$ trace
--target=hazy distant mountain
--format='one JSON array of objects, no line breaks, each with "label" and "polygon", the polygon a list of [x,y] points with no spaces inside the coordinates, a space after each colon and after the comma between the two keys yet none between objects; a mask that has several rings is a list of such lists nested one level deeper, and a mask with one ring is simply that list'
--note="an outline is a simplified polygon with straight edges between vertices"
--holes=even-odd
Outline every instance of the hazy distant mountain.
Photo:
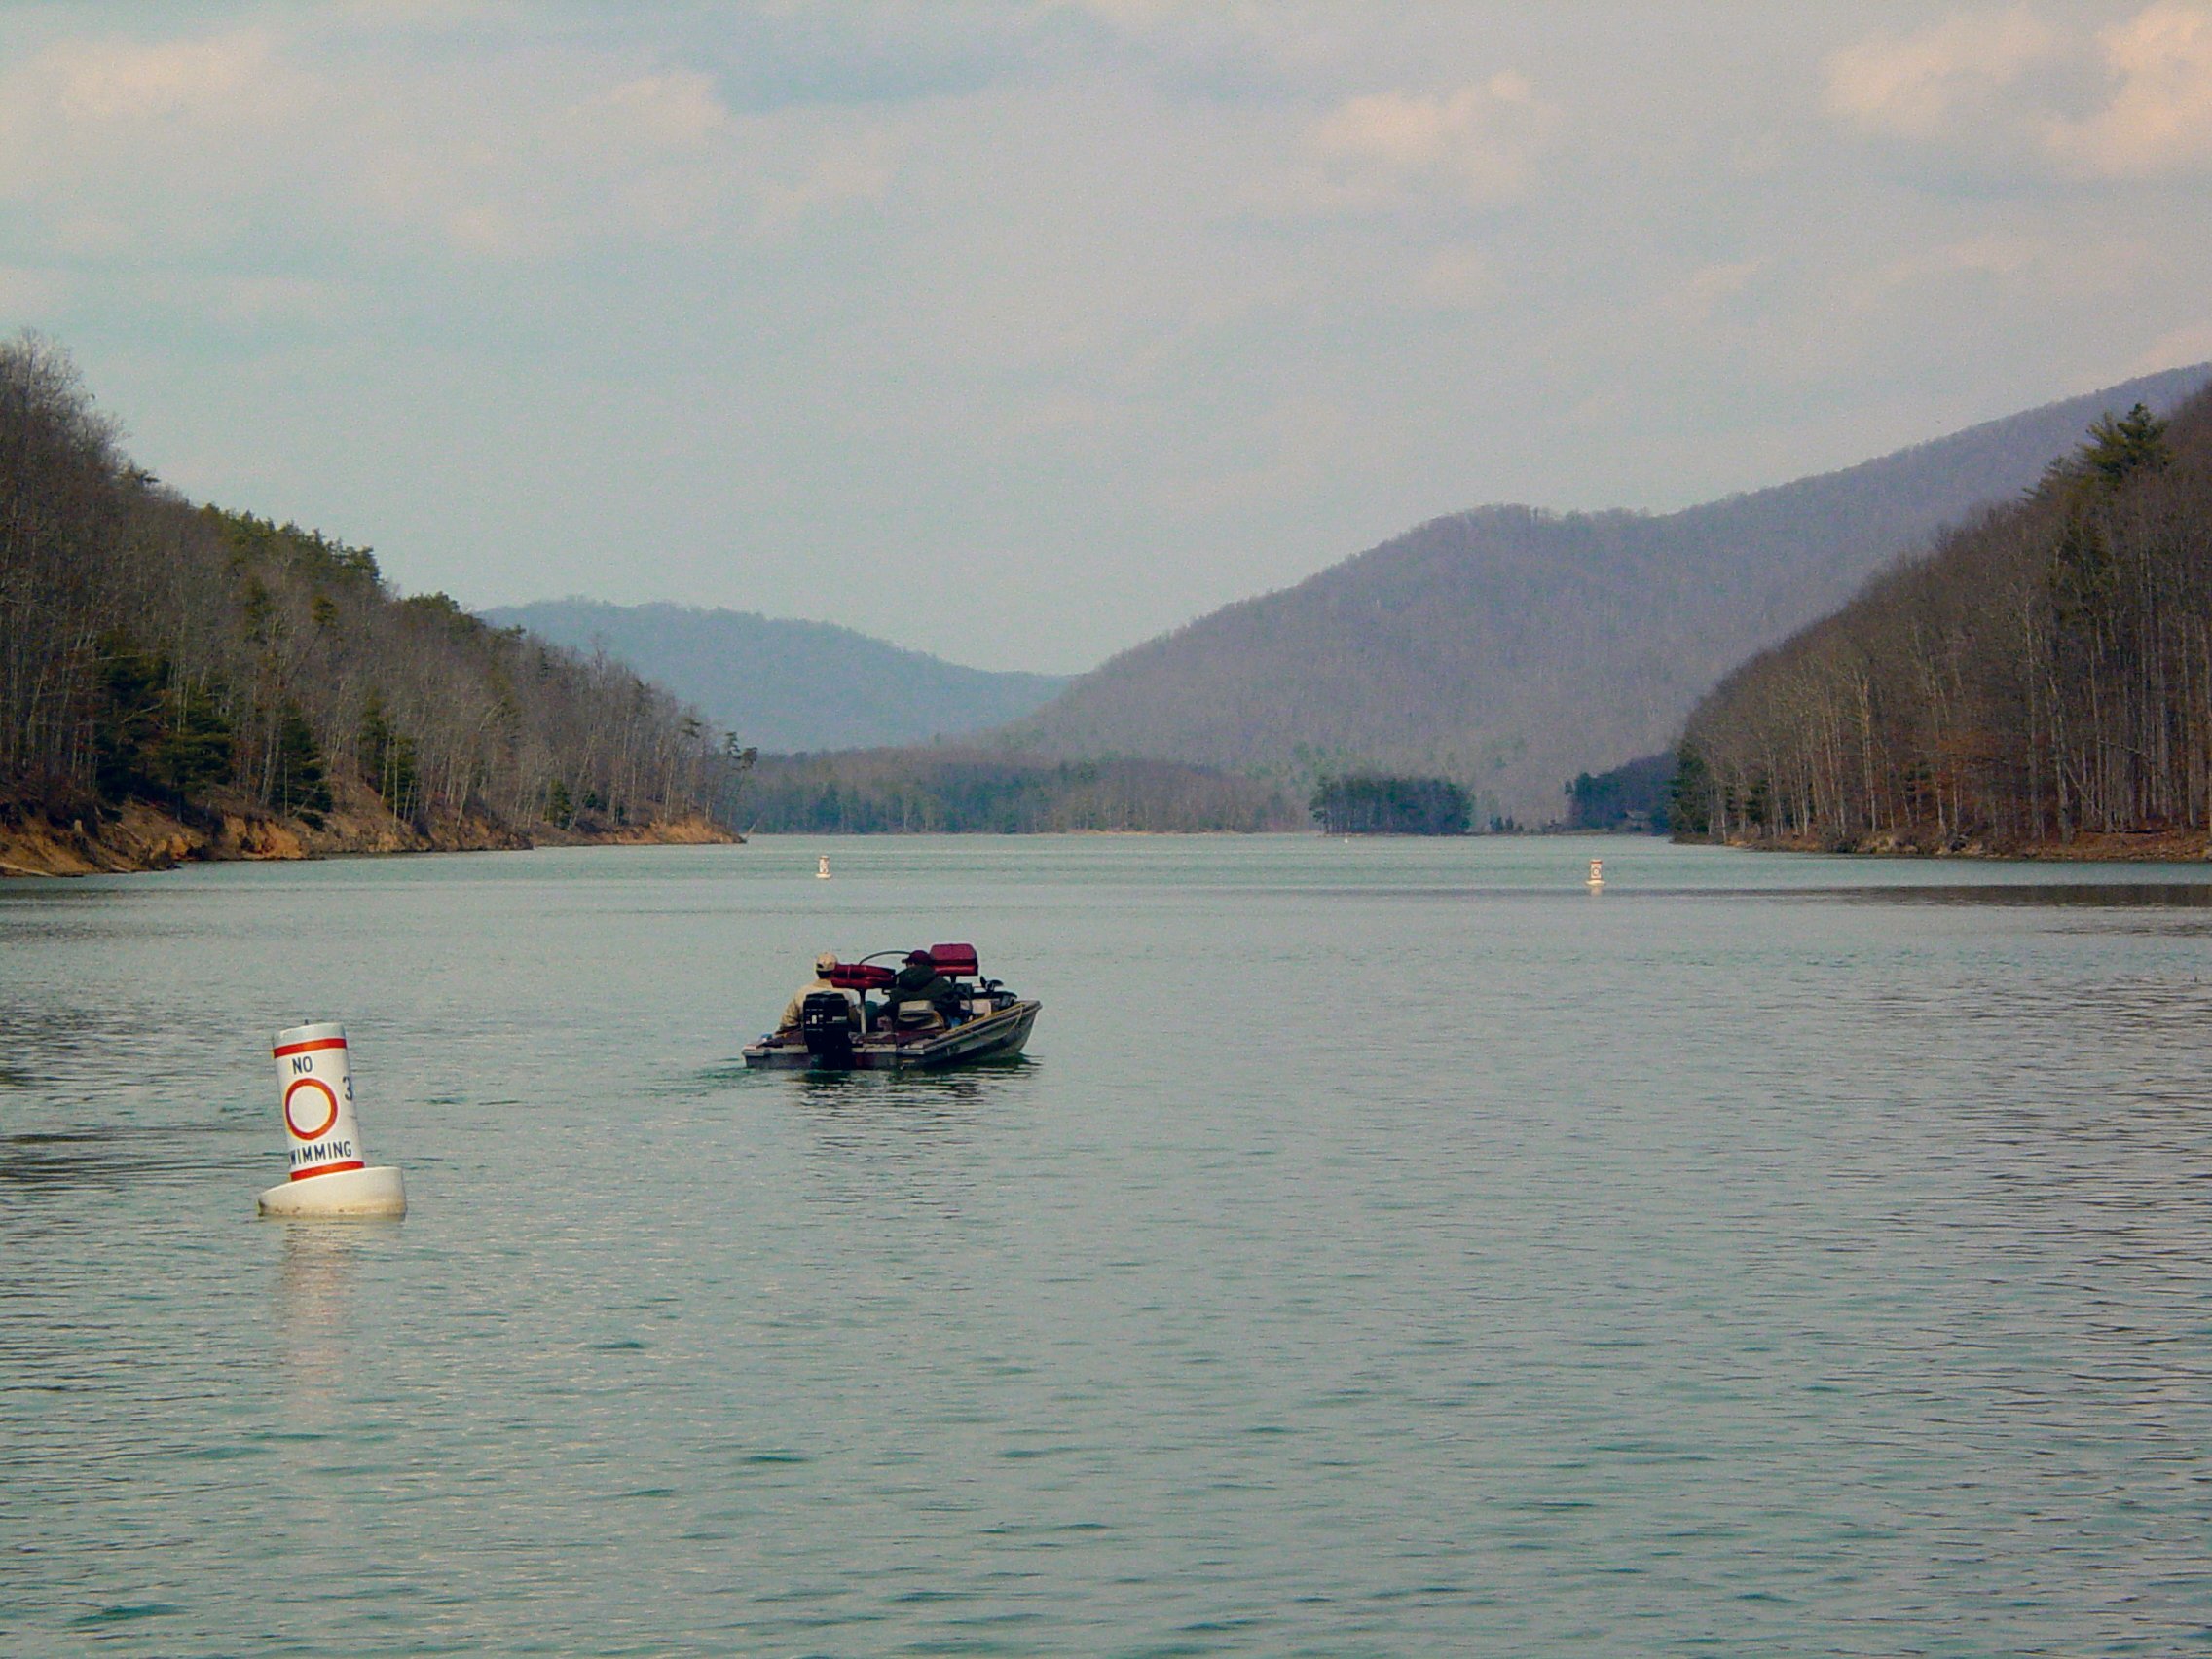
[{"label": "hazy distant mountain", "polygon": [[1434,520],[1287,589],[1233,605],[1110,659],[996,741],[1051,756],[1147,756],[1271,772],[1291,780],[1364,765],[1445,774],[1475,787],[1482,810],[1540,823],[1563,815],[1562,783],[1580,770],[1600,771],[1668,745],[1697,698],[1747,656],[1844,603],[1871,573],[1982,505],[2018,495],[2102,413],[2142,401],[2165,411],[2205,382],[2212,365],[2164,373],[1981,425],[1848,469],[1660,516],[1625,511],[1557,515],[1520,506],[1495,506]]},{"label": "hazy distant mountain", "polygon": [[702,710],[713,724],[764,751],[785,753],[913,743],[995,726],[1032,712],[1067,684],[1065,677],[971,669],[828,623],[769,618],[756,613],[652,604],[630,608],[574,598],[486,609],[482,614],[499,627],[519,625],[562,645],[588,650],[596,645]]}]

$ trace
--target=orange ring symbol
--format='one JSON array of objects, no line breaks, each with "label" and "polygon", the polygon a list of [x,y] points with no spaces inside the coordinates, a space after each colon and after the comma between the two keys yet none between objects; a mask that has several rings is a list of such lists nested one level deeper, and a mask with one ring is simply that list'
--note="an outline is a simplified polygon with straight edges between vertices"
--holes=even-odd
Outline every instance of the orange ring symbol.
[{"label": "orange ring symbol", "polygon": [[[338,1105],[333,1089],[319,1079],[309,1076],[294,1080],[285,1090],[283,1101],[283,1114],[287,1129],[295,1138],[311,1142],[319,1138],[334,1126],[338,1114]],[[302,1128],[293,1117],[292,1104],[294,1095],[304,1088],[318,1089],[328,1104],[328,1114],[321,1124],[311,1130]]]}]

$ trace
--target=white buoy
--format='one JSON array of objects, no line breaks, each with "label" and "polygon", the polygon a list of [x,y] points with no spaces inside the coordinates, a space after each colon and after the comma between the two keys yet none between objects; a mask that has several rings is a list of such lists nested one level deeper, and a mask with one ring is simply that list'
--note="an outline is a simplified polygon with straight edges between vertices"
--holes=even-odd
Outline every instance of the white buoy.
[{"label": "white buoy", "polygon": [[1602,889],[1604,885],[1602,859],[1592,859],[1589,864],[1589,871],[1586,885],[1594,892]]},{"label": "white buoy", "polygon": [[828,855],[824,854],[819,857],[816,874],[817,879],[831,879],[831,873]]},{"label": "white buoy", "polygon": [[341,1023],[313,1023],[279,1032],[273,1045],[279,1082],[281,1115],[291,1166],[288,1181],[260,1193],[256,1207],[263,1216],[404,1216],[406,1207],[402,1173],[394,1166],[368,1167],[355,1118],[347,1041]]}]

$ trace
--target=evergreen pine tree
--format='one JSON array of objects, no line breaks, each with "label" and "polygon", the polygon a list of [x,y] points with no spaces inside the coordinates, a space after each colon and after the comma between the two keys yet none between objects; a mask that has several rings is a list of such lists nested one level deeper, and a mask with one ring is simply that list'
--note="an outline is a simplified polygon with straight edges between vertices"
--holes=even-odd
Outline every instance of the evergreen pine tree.
[{"label": "evergreen pine tree", "polygon": [[2172,461],[2172,452],[2165,438],[2166,424],[2138,401],[2124,417],[2102,416],[2089,427],[2089,438],[2080,453],[2080,463],[2084,473],[2109,489],[2116,488],[2135,471],[2162,469]]},{"label": "evergreen pine tree", "polygon": [[296,704],[286,704],[277,724],[272,805],[280,813],[297,817],[318,830],[334,804],[320,752],[305,715]]}]

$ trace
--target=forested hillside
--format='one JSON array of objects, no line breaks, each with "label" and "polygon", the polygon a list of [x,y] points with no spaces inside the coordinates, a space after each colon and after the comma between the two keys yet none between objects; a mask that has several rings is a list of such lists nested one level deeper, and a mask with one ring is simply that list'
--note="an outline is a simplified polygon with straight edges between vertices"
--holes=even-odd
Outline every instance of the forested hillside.
[{"label": "forested hillside", "polygon": [[1270,786],[1204,768],[1153,760],[1055,762],[995,752],[938,745],[930,748],[761,757],[744,791],[745,829],[775,832],[873,833],[1005,833],[1069,831],[1253,831],[1303,828],[1306,813]]},{"label": "forested hillside", "polygon": [[697,718],[626,668],[484,624],[440,593],[399,598],[382,578],[372,553],[298,528],[189,503],[132,465],[59,350],[30,338],[0,346],[0,830],[28,835],[45,823],[98,867],[103,830],[135,805],[173,816],[190,850],[506,844],[540,833],[616,832],[702,818],[720,783],[715,737]]},{"label": "forested hillside", "polygon": [[1627,512],[1554,515],[1524,507],[1493,507],[1438,519],[1286,590],[1232,606],[1114,658],[997,741],[1056,756],[1152,756],[1264,773],[1302,793],[1318,777],[1361,770],[1450,776],[1473,790],[1478,822],[1499,815],[1538,824],[1562,816],[1564,781],[1668,747],[1696,699],[1749,654],[1839,605],[1879,568],[1984,503],[2015,496],[2101,412],[2140,401],[2164,409],[2207,378],[2202,367],[2170,372],[1972,429],[1839,472],[1660,516]]},{"label": "forested hillside", "polygon": [[572,599],[487,609],[486,617],[585,651],[601,647],[699,708],[716,727],[738,732],[749,747],[784,753],[915,743],[995,727],[1033,712],[1067,684],[1064,677],[970,669],[835,625],[662,604],[626,607]]},{"label": "forested hillside", "polygon": [[2049,472],[2030,499],[1996,510],[1876,580],[1847,608],[1745,664],[1701,704],[1688,723],[1677,791],[1677,830],[1803,845],[2017,849],[2096,837],[2185,834],[2193,857],[2212,825],[2212,392],[2191,400],[2166,427],[2144,409],[2098,421],[2077,453]]}]

